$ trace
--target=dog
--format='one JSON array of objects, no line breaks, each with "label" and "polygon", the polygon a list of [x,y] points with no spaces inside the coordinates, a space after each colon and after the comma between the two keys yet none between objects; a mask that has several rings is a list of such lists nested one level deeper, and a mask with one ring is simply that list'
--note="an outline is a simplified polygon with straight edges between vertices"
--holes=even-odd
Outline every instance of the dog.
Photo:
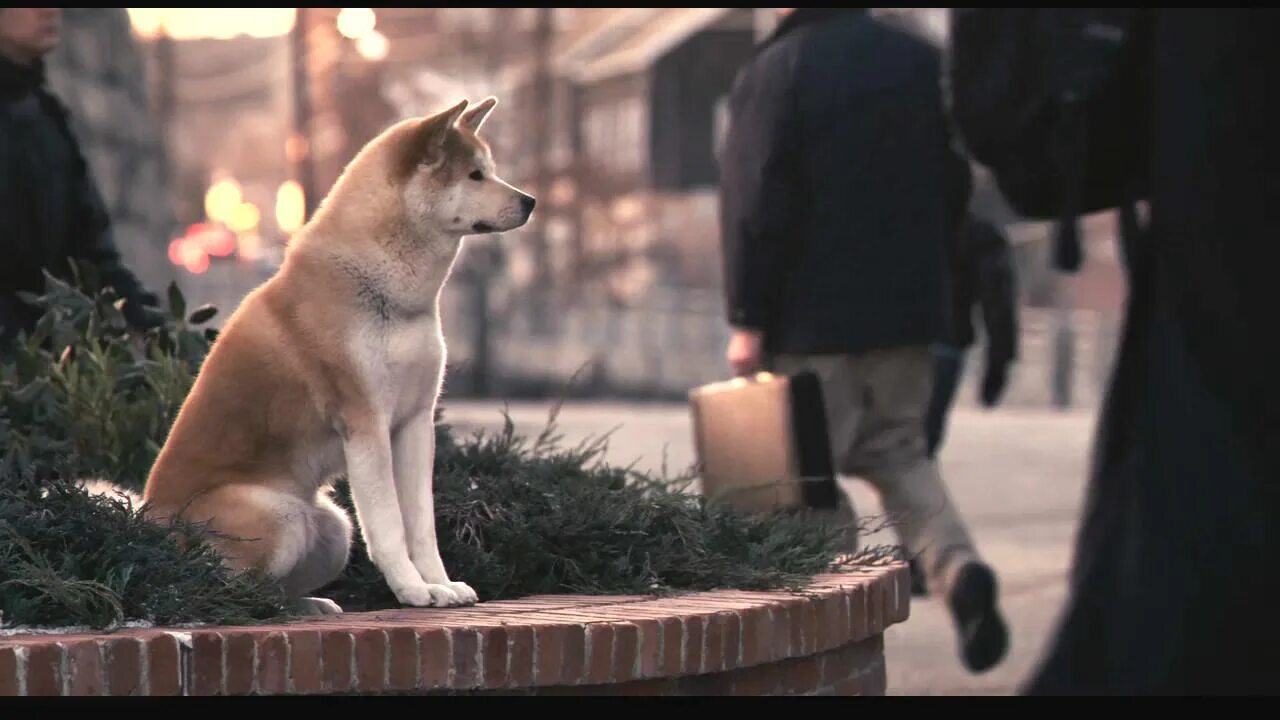
[{"label": "dog", "polygon": [[[479,131],[498,102],[493,96],[472,107],[465,100],[442,113],[397,123],[371,141],[351,160],[312,218],[290,242],[279,272],[245,298],[216,339],[149,475],[141,500],[148,518],[163,519],[178,515],[212,529],[214,547],[233,570],[262,570],[280,582],[303,614],[337,614],[343,610],[330,600],[309,596],[339,577],[348,561],[353,533],[351,518],[329,497],[336,477],[347,475],[360,530],[372,560],[401,604],[414,607],[456,607],[477,603],[476,591],[448,575],[439,551],[433,496],[435,413],[447,356],[439,312],[439,297],[466,235],[511,231],[529,222],[536,200],[500,178]],[[89,492],[111,492],[98,482]]]}]

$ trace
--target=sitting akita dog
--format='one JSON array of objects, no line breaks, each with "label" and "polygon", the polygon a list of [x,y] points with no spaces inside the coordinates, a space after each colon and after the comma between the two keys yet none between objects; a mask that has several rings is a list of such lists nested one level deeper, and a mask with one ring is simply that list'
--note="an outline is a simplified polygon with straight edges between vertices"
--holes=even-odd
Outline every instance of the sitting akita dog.
[{"label": "sitting akita dog", "polygon": [[216,340],[149,476],[143,497],[150,517],[161,519],[180,513],[185,519],[205,523],[220,536],[214,545],[232,569],[260,569],[280,580],[304,613],[341,613],[332,601],[307,596],[337,578],[348,561],[352,535],[351,519],[328,497],[335,477],[346,474],[368,553],[401,604],[443,607],[475,604],[478,596],[467,584],[450,579],[439,552],[433,500],[434,417],[447,357],[437,302],[465,235],[513,230],[528,222],[536,200],[497,177],[489,147],[476,135],[498,101],[491,97],[469,110],[467,101],[435,116],[401,122],[371,141],[349,164],[312,219],[292,240],[279,273],[247,296]]}]

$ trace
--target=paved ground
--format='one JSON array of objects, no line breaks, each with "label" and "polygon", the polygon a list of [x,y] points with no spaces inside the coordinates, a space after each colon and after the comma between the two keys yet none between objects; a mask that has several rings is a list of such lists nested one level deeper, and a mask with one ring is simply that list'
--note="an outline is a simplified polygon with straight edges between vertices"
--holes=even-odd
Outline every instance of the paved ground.
[{"label": "paved ground", "polygon": [[[1052,628],[1064,598],[1064,582],[1077,522],[1093,423],[1093,414],[1005,410],[989,414],[962,407],[956,410],[941,462],[952,495],[982,551],[1001,576],[1004,608],[1014,636],[1007,662],[987,675],[972,678],[960,666],[951,623],[942,606],[932,599],[914,600],[910,621],[889,631],[887,641],[890,694],[914,695],[1013,694],[1032,669]],[[610,462],[658,470],[665,458],[674,474],[693,463],[693,451],[686,407],[665,405],[580,404],[567,406],[560,415],[559,428],[569,442],[615,430],[610,443]],[[445,417],[459,428],[501,426],[500,404],[450,402]],[[548,405],[512,405],[512,420],[522,432],[538,432],[546,422]],[[860,514],[879,514],[880,506],[864,483],[849,481]],[[870,542],[893,539],[871,537]]]}]

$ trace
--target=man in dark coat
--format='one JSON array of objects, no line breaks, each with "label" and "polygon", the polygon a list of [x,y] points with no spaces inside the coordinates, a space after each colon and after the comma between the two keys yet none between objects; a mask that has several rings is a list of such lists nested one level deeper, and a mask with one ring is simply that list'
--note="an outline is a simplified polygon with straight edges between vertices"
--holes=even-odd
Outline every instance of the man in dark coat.
[{"label": "man in dark coat", "polygon": [[934,458],[941,444],[952,403],[962,379],[966,353],[977,339],[973,317],[975,310],[980,310],[986,344],[980,398],[984,407],[991,408],[998,404],[1006,387],[1010,365],[1016,360],[1018,339],[1018,309],[1015,268],[1009,241],[999,229],[987,221],[967,214],[964,226],[950,247],[949,262],[951,289],[951,319],[948,338],[934,346],[936,375],[926,423],[926,433],[929,455]]},{"label": "man in dark coat", "polygon": [[730,121],[722,157],[722,222],[728,315],[734,334],[726,355],[740,376],[768,367],[780,373],[814,372],[821,382],[839,471],[866,479],[876,487],[909,552],[918,558],[927,578],[953,613],[966,666],[976,673],[995,667],[1007,650],[1007,629],[999,612],[995,574],[981,559],[926,450],[924,423],[933,369],[929,345],[944,338],[947,326],[945,247],[970,188],[969,165],[954,151],[942,104],[939,51],[926,40],[868,15],[864,9],[797,8],[790,12],[739,76],[730,99]]},{"label": "man in dark coat", "polygon": [[104,285],[111,285],[126,302],[123,314],[137,328],[155,322],[147,307],[157,302],[123,264],[114,244],[109,216],[79,146],[70,129],[65,108],[45,87],[43,57],[55,48],[60,31],[60,8],[0,8],[0,259],[0,352],[22,331],[32,331],[39,312],[17,297],[20,291],[42,294],[45,285],[42,270],[67,281],[72,278],[70,258],[95,266]]},{"label": "man in dark coat", "polygon": [[1131,286],[1124,340],[1103,417],[1066,612],[1045,661],[1026,689],[1030,694],[1274,694],[1280,674],[1280,572],[1280,460],[1276,440],[1280,425],[1280,353],[1275,342],[1275,238],[1280,225],[1280,103],[1276,74],[1280,72],[1280,11],[1268,8],[1174,9],[1142,9],[1150,65],[1150,224],[1143,238],[1124,249]]}]

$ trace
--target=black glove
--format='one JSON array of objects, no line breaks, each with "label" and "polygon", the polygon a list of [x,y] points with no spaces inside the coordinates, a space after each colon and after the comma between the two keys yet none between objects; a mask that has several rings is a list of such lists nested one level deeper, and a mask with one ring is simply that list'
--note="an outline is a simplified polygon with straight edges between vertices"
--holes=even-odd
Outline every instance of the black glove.
[{"label": "black glove", "polygon": [[981,400],[984,407],[989,409],[998,405],[1007,387],[1008,375],[1006,364],[989,364],[984,375],[981,390]]}]

